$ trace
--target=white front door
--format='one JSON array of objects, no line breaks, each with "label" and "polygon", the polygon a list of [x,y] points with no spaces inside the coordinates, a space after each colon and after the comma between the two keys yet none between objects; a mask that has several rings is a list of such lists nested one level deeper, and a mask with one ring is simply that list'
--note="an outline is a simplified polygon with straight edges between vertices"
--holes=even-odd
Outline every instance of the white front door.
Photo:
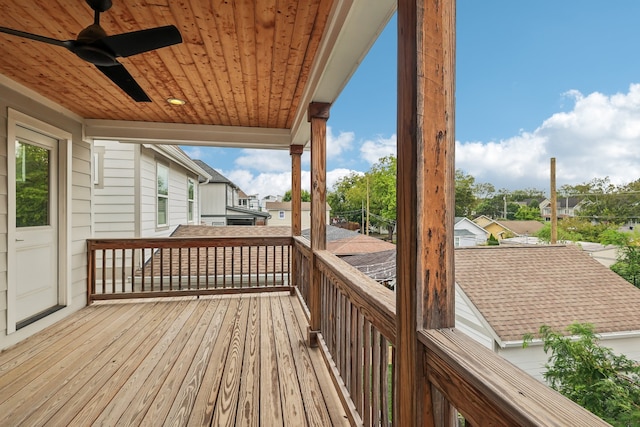
[{"label": "white front door", "polygon": [[18,126],[16,130],[15,151],[15,176],[8,179],[15,179],[15,190],[14,194],[15,220],[14,232],[15,240],[15,258],[14,272],[16,295],[16,320],[19,325],[57,309],[59,303],[57,191],[58,187],[57,174],[57,150],[58,142],[52,138],[31,130]]}]

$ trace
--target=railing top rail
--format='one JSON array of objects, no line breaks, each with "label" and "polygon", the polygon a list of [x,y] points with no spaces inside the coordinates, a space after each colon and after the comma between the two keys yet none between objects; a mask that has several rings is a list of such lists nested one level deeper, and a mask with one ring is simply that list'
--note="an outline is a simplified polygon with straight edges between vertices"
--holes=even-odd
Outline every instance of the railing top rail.
[{"label": "railing top rail", "polygon": [[396,333],[396,324],[395,295],[393,291],[383,286],[352,266],[341,260],[330,252],[326,251],[316,251],[315,255],[320,262],[319,267],[325,272],[333,276],[341,290],[348,296],[351,301],[363,314],[391,343],[395,345]]},{"label": "railing top rail", "polygon": [[288,236],[234,237],[209,237],[166,237],[144,238],[119,238],[97,239],[87,239],[89,250],[102,249],[130,249],[147,248],[151,247],[156,248],[177,248],[210,247],[267,246],[290,246],[293,242],[292,237]]},{"label": "railing top rail", "polygon": [[426,349],[426,371],[429,379],[465,417],[473,425],[567,426],[569,425],[608,426],[609,424],[516,367],[495,353],[479,344],[462,332],[454,329],[420,330],[417,337]]},{"label": "railing top rail", "polygon": [[311,253],[310,241],[304,237],[300,236],[293,236],[293,244],[297,246],[300,251],[306,256],[308,257],[312,254]]}]

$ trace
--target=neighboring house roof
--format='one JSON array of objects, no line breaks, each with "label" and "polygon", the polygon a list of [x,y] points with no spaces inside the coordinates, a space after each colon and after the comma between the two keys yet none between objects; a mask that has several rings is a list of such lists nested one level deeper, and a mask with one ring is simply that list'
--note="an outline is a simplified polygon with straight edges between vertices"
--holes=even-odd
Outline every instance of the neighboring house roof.
[{"label": "neighboring house roof", "polygon": [[291,236],[291,228],[287,226],[223,226],[219,227],[206,225],[179,225],[170,237],[262,237],[285,236]]},{"label": "neighboring house roof", "polygon": [[510,232],[515,236],[525,236],[534,234],[545,226],[544,224],[535,220],[501,220],[499,221],[491,219],[483,215],[473,220],[474,223],[486,229],[489,225],[494,224]]},{"label": "neighboring house roof", "polygon": [[635,287],[576,247],[570,246],[530,246],[463,247],[455,249],[455,280],[459,287],[495,332],[501,344],[508,342],[521,342],[525,334],[538,332],[540,326],[545,325],[562,332],[569,325],[576,322],[593,324],[597,333],[640,332],[640,289]]},{"label": "neighboring house roof", "polygon": [[142,144],[147,148],[159,153],[196,174],[205,181],[211,177],[209,170],[205,168],[197,161],[192,159],[178,146],[173,145],[151,144]]},{"label": "neighboring house roof", "polygon": [[[559,196],[556,200],[556,206],[559,208],[574,208],[578,206],[585,199],[581,197],[565,197]],[[549,199],[545,199],[540,203],[540,207],[543,208],[550,206],[551,202]]]},{"label": "neighboring house roof", "polygon": [[[392,243],[373,237],[361,234],[350,230],[328,225],[326,229],[327,250],[338,256],[342,256],[361,254],[365,254],[395,250],[396,246]],[[306,229],[301,232],[303,237],[309,238],[310,233],[310,229]]]},{"label": "neighboring house roof", "polygon": [[481,215],[472,221],[481,227],[484,227],[489,224],[493,222],[494,222],[494,220],[484,215]]},{"label": "neighboring house roof", "polygon": [[368,276],[377,281],[383,282],[387,282],[396,278],[396,248],[379,252],[367,253],[355,255],[351,255],[340,257],[343,260]]},{"label": "neighboring house roof", "polygon": [[224,183],[230,185],[235,188],[238,188],[234,183],[204,162],[204,161],[196,159],[197,160],[192,160],[196,163],[210,175],[209,183]]},{"label": "neighboring house roof", "polygon": [[543,228],[545,226],[541,222],[534,220],[502,220],[500,221],[495,221],[505,228],[514,233],[514,235],[519,236],[531,235],[534,234]]},{"label": "neighboring house roof", "polygon": [[[280,210],[285,211],[291,211],[292,209],[290,201],[286,202],[269,202],[269,201],[265,203],[265,207],[267,210],[280,211]],[[301,211],[311,211],[311,202],[301,202]],[[327,202],[326,207],[327,210],[331,210],[330,206]]]},{"label": "neighboring house roof", "polygon": [[227,206],[226,211],[227,209],[227,215],[228,217],[230,211],[232,212],[236,212],[245,216],[250,215],[248,216],[268,218],[271,215],[267,212],[262,211],[258,211],[253,209],[244,208],[236,206]]},{"label": "neighboring house roof", "polygon": [[[465,217],[454,217],[454,231],[460,229],[464,227],[468,224],[468,226],[474,228],[479,232],[477,234],[482,234],[486,236],[488,233],[482,226],[471,220]],[[476,234],[472,232],[472,234]]]}]

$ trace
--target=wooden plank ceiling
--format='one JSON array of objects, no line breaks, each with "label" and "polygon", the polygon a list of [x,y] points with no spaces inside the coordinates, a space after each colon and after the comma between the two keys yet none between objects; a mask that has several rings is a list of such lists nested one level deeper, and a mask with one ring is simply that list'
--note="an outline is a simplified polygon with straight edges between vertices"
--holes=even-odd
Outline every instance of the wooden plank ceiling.
[{"label": "wooden plank ceiling", "polygon": [[[177,26],[183,37],[183,43],[146,53],[119,59],[153,101],[149,103],[136,103],[94,67],[63,48],[0,33],[0,73],[86,119],[101,119],[290,129],[297,110],[332,7],[333,0],[153,0],[113,0],[113,8],[101,14],[100,23],[108,35],[173,24]],[[12,0],[0,2],[0,26],[63,40],[75,39],[80,31],[93,22],[93,12],[84,0]],[[166,101],[170,96],[187,100],[185,106],[171,106]]]}]

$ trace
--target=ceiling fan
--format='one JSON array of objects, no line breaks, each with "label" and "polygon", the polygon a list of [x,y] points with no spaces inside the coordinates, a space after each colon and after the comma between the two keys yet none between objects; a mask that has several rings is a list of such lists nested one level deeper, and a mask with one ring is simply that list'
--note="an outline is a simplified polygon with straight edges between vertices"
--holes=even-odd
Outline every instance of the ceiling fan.
[{"label": "ceiling fan", "polygon": [[116,58],[121,57],[127,57],[183,42],[178,28],[172,25],[108,36],[99,24],[100,14],[111,8],[113,0],[86,0],[87,4],[94,10],[94,23],[81,31],[76,40],[59,40],[8,28],[0,26],[0,32],[38,41],[66,48],[82,59],[93,64],[104,74],[133,99],[138,102],[151,102],[151,100],[126,69]]}]

